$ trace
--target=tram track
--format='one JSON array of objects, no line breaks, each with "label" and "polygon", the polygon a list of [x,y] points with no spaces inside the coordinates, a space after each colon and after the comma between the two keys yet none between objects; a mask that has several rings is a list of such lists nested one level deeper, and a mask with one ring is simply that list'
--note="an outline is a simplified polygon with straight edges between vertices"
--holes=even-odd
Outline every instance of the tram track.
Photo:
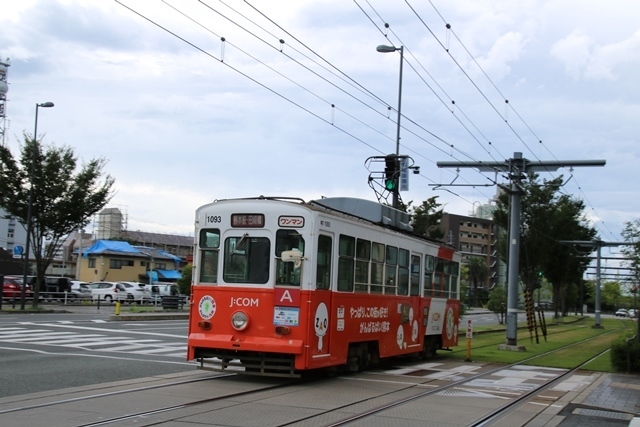
[{"label": "tram track", "polygon": [[[477,382],[482,379],[503,370],[518,367],[542,357],[546,357],[553,354],[598,338],[603,335],[618,332],[614,330],[597,336],[588,338],[544,353],[539,354],[510,365],[498,367],[471,377],[460,380],[439,388],[423,391],[371,409],[357,413],[337,421],[322,426],[325,427],[337,427],[359,422],[371,417],[380,415],[386,411],[392,410],[415,401],[437,395],[452,389],[460,388],[466,384]],[[517,408],[530,400],[534,396],[571,376],[592,360],[607,352],[607,349],[594,356],[580,362],[577,366],[560,373],[555,377],[535,388],[511,400],[467,425],[477,427],[489,425],[499,419],[506,416]],[[291,423],[286,426],[293,426],[297,423]],[[345,405],[342,410],[351,405]]]},{"label": "tram track", "polygon": [[156,389],[161,388],[200,382],[225,377],[233,376],[236,374],[225,374],[221,375],[212,375],[202,378],[182,380],[172,382],[140,387],[130,388],[108,392],[104,392],[81,396],[50,401],[36,404],[26,405],[0,410],[0,415],[3,415],[17,412],[34,410],[53,406],[80,402],[93,399],[103,398]]},{"label": "tram track", "polygon": [[[24,414],[28,420],[28,413],[49,408],[55,413],[78,403],[91,406],[81,422],[49,424],[83,427],[133,425],[162,425],[183,420],[191,420],[201,414],[209,414],[212,424],[222,416],[224,425],[235,426],[248,425],[244,416],[248,416],[252,407],[262,407],[264,422],[259,424],[282,427],[364,425],[371,422],[372,417],[393,418],[407,406],[427,407],[436,405],[433,413],[443,412],[437,405],[444,400],[454,401],[460,395],[494,394],[492,407],[459,425],[487,425],[514,412],[527,401],[578,371],[589,360],[585,360],[571,369],[544,369],[550,380],[525,390],[492,387],[490,378],[506,371],[526,373],[539,369],[528,365],[539,359],[580,345],[614,331],[609,332],[536,355],[510,365],[476,364],[476,370],[463,378],[436,376],[415,376],[411,374],[398,374],[396,368],[385,371],[372,371],[326,379],[313,378],[297,380],[239,376],[230,373],[175,381],[165,379],[160,383],[105,392],[75,396],[0,410],[2,417]],[[103,404],[111,405],[128,394],[134,396],[145,395],[144,404],[110,411],[93,410]],[[465,364],[460,361],[442,362],[450,367]],[[412,369],[410,365],[398,367],[402,372]],[[414,366],[438,365],[438,361]],[[165,399],[175,395],[176,399]]]}]

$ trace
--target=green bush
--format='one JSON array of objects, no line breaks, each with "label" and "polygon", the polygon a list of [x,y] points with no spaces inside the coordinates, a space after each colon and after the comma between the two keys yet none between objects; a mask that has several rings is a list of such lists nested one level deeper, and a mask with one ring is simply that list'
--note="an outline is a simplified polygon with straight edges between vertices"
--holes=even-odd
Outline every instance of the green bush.
[{"label": "green bush", "polygon": [[612,343],[611,352],[610,350],[611,363],[614,369],[619,372],[626,372],[633,373],[640,372],[640,343],[632,332],[622,336]]},{"label": "green bush", "polygon": [[177,282],[179,293],[183,295],[190,295],[191,291],[190,289],[192,281],[192,265],[188,264],[182,269],[181,274],[181,278]]}]

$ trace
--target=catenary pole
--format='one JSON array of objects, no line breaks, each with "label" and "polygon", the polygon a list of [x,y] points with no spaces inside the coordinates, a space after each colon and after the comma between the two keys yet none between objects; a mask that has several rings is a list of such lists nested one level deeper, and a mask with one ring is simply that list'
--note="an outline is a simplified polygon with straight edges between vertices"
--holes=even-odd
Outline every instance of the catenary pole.
[{"label": "catenary pole", "polygon": [[[602,166],[606,165],[606,160],[581,160],[531,161],[523,157],[521,152],[514,152],[513,159],[507,159],[503,162],[494,161],[490,162],[437,162],[437,167],[450,168],[475,168],[482,172],[508,172],[511,185],[506,189],[509,193],[511,209],[509,235],[509,247],[507,297],[506,340],[506,347],[510,349],[517,347],[517,303],[519,279],[519,254],[521,222],[520,213],[520,205],[522,189],[520,184],[531,172],[549,172],[554,171],[561,167],[579,167],[586,166],[591,167]],[[447,186],[447,184],[436,184],[440,186]]]}]

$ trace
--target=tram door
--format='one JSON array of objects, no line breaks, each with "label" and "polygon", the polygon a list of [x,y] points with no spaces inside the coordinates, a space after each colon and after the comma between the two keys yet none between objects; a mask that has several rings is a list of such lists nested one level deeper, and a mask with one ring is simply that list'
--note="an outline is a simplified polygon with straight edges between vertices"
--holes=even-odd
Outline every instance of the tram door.
[{"label": "tram door", "polygon": [[310,290],[311,301],[310,320],[312,324],[308,331],[309,335],[308,340],[310,347],[310,351],[312,358],[321,358],[330,355],[330,338],[331,330],[335,330],[336,326],[331,324],[331,289],[333,236],[328,234],[319,234],[317,251],[314,257],[309,258],[315,262],[315,266],[310,265],[309,268],[315,269],[315,288]]}]

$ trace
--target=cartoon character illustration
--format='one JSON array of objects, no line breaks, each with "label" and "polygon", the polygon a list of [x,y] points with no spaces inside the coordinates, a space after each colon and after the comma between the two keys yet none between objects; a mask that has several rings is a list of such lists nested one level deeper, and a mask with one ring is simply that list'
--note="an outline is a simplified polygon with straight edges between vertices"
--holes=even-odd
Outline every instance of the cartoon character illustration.
[{"label": "cartoon character illustration", "polygon": [[318,338],[318,350],[322,352],[323,344],[323,337],[326,335],[328,326],[328,311],[325,303],[320,303],[316,309],[315,318],[315,331]]},{"label": "cartoon character illustration", "polygon": [[448,339],[451,339],[454,333],[454,316],[453,309],[450,307],[447,312],[446,321],[446,334]]},{"label": "cartoon character illustration", "polygon": [[399,325],[398,328],[396,337],[399,348],[402,349],[406,347],[406,343],[404,343],[404,330],[402,325]]},{"label": "cartoon character illustration", "polygon": [[415,321],[414,318],[414,312],[412,306],[409,311],[409,317],[410,323],[412,326],[412,332],[411,337],[413,342],[415,343],[418,337],[419,329],[419,327],[417,319]]}]

